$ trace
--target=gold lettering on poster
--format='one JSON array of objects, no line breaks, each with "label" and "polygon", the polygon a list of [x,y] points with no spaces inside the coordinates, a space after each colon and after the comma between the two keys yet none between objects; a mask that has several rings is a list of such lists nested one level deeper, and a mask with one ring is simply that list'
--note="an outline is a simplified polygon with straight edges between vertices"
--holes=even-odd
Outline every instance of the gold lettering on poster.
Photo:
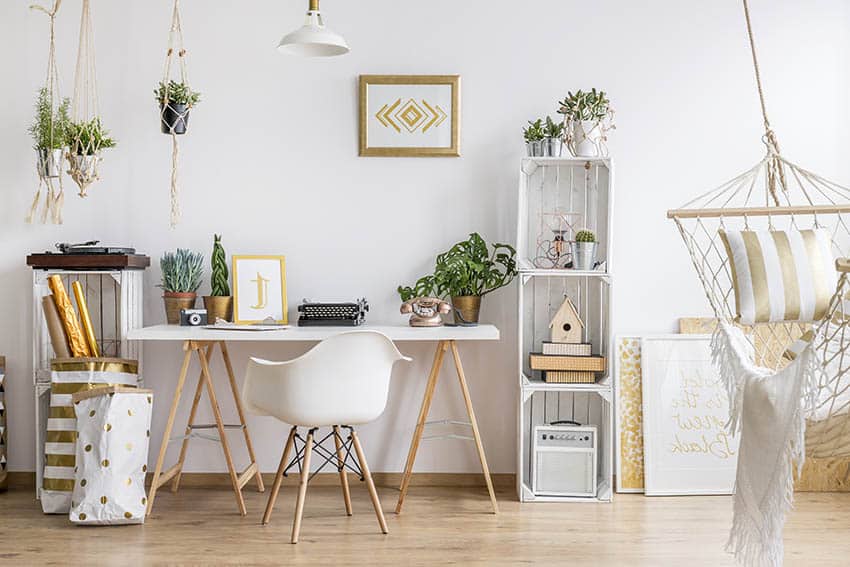
[{"label": "gold lettering on poster", "polygon": [[270,279],[263,277],[260,272],[257,272],[257,278],[249,281],[257,283],[257,304],[250,306],[253,309],[264,309],[268,303],[268,286]]},{"label": "gold lettering on poster", "polygon": [[680,381],[671,401],[670,427],[672,438],[665,447],[671,455],[703,454],[722,460],[736,458],[737,445],[726,429],[726,421],[728,414],[728,405],[727,396],[719,379],[705,376],[703,368],[694,367],[680,369]]}]

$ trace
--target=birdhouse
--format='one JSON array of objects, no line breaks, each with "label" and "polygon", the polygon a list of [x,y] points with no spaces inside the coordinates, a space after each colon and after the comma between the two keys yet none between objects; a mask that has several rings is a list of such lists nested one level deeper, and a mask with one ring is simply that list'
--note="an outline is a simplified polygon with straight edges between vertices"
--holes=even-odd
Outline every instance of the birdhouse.
[{"label": "birdhouse", "polygon": [[549,326],[550,330],[550,340],[554,343],[582,343],[582,333],[584,326],[575,306],[569,297],[566,297],[550,322]]}]

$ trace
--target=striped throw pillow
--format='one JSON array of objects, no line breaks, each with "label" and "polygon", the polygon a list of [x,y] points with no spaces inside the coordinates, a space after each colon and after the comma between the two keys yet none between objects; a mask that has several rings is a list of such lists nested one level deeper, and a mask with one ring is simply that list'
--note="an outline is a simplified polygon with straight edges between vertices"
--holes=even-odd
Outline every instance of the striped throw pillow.
[{"label": "striped throw pillow", "polygon": [[740,323],[747,324],[790,321],[809,322],[819,320],[825,316],[837,280],[831,250],[831,241],[828,231],[824,229],[793,231],[719,231],[730,262],[736,305],[736,314]]}]

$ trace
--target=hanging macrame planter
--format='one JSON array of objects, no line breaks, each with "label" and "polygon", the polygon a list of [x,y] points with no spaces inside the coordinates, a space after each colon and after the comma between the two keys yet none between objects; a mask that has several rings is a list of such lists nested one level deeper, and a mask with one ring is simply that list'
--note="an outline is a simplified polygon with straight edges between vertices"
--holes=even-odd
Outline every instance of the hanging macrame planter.
[{"label": "hanging macrame planter", "polygon": [[[170,135],[172,139],[172,166],[170,194],[171,198],[171,214],[170,221],[172,228],[180,221],[178,175],[178,165],[179,149],[177,136],[185,134],[188,128],[189,114],[192,107],[200,101],[200,94],[192,90],[189,84],[186,63],[186,51],[183,44],[183,38],[179,8],[179,0],[174,0],[172,14],[172,19],[162,80],[154,92],[160,111],[160,126],[162,133]],[[178,60],[179,74],[179,81],[173,80],[171,75],[175,54]]]},{"label": "hanging macrame planter", "polygon": [[59,82],[55,56],[55,18],[62,0],[55,0],[51,10],[35,4],[31,8],[45,13],[50,19],[50,29],[47,74],[45,84],[39,91],[36,103],[36,112],[34,121],[29,130],[33,138],[39,184],[26,219],[28,223],[32,223],[42,202],[42,192],[45,192],[40,218],[41,222],[45,223],[49,220],[57,225],[62,223],[62,209],[64,198],[61,167],[66,140],[66,134],[69,123],[69,99],[61,99],[58,86]]},{"label": "hanging macrame planter", "polygon": [[69,147],[67,156],[70,168],[68,172],[80,188],[79,195],[85,198],[89,186],[99,179],[98,165],[102,159],[101,150],[116,146],[115,142],[104,128],[98,110],[97,85],[95,64],[94,41],[89,0],[83,0],[79,45],[76,69],[71,121],[69,125],[67,138]]}]

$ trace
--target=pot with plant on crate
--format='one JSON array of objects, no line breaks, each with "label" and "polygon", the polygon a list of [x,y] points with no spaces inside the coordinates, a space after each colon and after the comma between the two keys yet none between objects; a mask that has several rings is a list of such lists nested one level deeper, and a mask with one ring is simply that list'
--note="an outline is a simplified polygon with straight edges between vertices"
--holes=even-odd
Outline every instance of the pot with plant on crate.
[{"label": "pot with plant on crate", "polygon": [[403,302],[417,297],[430,296],[441,298],[450,298],[455,324],[459,326],[478,326],[481,302],[483,296],[509,284],[516,275],[515,249],[507,244],[498,243],[492,244],[492,251],[488,250],[488,245],[478,233],[471,233],[468,240],[458,242],[447,251],[437,255],[433,274],[422,277],[411,287],[399,286],[397,290]]},{"label": "pot with plant on crate", "polygon": [[607,139],[607,132],[615,128],[613,124],[613,110],[604,91],[597,91],[594,87],[591,91],[585,92],[579,89],[576,93],[569,92],[567,97],[559,103],[560,107],[557,112],[564,115],[564,122],[567,145],[573,155],[577,157],[600,157],[608,154],[605,143]]},{"label": "pot with plant on crate", "polygon": [[543,130],[544,138],[542,142],[543,146],[543,151],[542,155],[545,157],[561,157],[563,144],[564,124],[553,121],[551,117],[547,116]]},{"label": "pot with plant on crate", "polygon": [[587,271],[592,270],[596,267],[596,262],[598,243],[595,233],[590,230],[584,229],[576,232],[575,236],[575,240],[571,242],[572,264],[573,269]]},{"label": "pot with plant on crate", "polygon": [[528,157],[540,157],[544,156],[543,149],[544,131],[542,119],[539,118],[535,121],[528,121],[528,126],[523,129],[523,135],[526,145]]},{"label": "pot with plant on crate", "polygon": [[160,106],[161,133],[181,135],[186,133],[188,126],[189,112],[200,100],[200,93],[192,90],[187,83],[169,80],[168,83],[160,82],[154,92],[156,99]]},{"label": "pot with plant on crate", "polygon": [[232,322],[233,297],[231,295],[228,280],[228,271],[225,252],[221,243],[221,235],[214,235],[214,243],[211,258],[211,295],[202,297],[208,316],[208,321],[213,324],[220,320]]},{"label": "pot with plant on crate", "polygon": [[196,291],[200,287],[203,276],[203,255],[186,249],[177,249],[175,253],[170,252],[164,253],[160,260],[160,265],[162,273],[162,280],[160,286],[163,290],[163,296],[168,324],[180,324],[180,310],[194,308],[197,296]]}]

